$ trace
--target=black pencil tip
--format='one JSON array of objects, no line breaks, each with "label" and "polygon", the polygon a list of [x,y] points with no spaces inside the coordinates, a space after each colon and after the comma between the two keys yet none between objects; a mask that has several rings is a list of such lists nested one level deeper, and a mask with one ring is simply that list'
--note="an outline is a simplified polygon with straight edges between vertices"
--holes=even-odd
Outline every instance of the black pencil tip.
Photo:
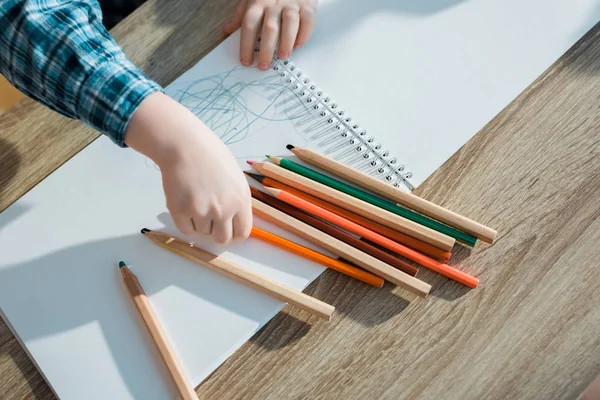
[{"label": "black pencil tip", "polygon": [[290,144],[289,144],[285,147],[289,150],[292,150],[296,147],[294,146]]},{"label": "black pencil tip", "polygon": [[122,268],[126,266],[126,264],[122,261],[120,261],[119,264],[119,268]]},{"label": "black pencil tip", "polygon": [[247,175],[260,183],[262,183],[265,177],[262,175],[245,171],[246,175]]},{"label": "black pencil tip", "polygon": [[150,232],[150,230],[146,228],[143,228],[141,231],[142,234],[147,234],[145,233]]}]

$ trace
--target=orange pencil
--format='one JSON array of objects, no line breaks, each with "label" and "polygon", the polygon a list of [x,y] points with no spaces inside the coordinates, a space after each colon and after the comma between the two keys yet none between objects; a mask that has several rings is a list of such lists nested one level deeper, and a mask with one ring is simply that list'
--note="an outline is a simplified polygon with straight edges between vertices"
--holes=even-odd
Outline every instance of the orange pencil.
[{"label": "orange pencil", "polygon": [[450,252],[444,251],[434,246],[399,232],[333,204],[323,200],[271,178],[261,175],[252,173],[245,171],[247,175],[261,183],[265,186],[280,189],[321,207],[369,229],[418,251],[431,257],[435,258],[444,262],[448,262],[451,256]]},{"label": "orange pencil", "polygon": [[268,187],[264,188],[279,199],[289,204],[349,231],[375,243],[439,273],[446,276],[471,288],[477,287],[478,283],[478,279],[454,268],[448,265],[432,259],[417,252],[392,240],[318,206],[282,190]]},{"label": "orange pencil", "polygon": [[338,260],[334,259],[308,248],[259,228],[253,226],[251,236],[274,245],[295,254],[315,262],[368,284],[381,288],[384,282],[382,278],[359,268]]}]

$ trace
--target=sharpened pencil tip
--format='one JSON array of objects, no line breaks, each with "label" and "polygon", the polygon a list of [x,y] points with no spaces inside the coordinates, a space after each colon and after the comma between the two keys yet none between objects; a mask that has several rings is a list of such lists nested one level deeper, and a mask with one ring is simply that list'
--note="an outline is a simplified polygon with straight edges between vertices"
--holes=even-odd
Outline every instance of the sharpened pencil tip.
[{"label": "sharpened pencil tip", "polygon": [[146,234],[146,233],[150,232],[150,230],[146,228],[143,228],[141,231],[142,234]]},{"label": "sharpened pencil tip", "polygon": [[285,147],[289,150],[292,150],[296,147],[294,146],[290,144],[289,144]]},{"label": "sharpened pencil tip", "polygon": [[119,263],[119,268],[122,268],[126,266],[125,262],[121,261]]},{"label": "sharpened pencil tip", "polygon": [[272,187],[266,186],[264,188],[267,192],[277,198],[282,191],[278,189]]},{"label": "sharpened pencil tip", "polygon": [[246,171],[244,171],[245,174],[251,178],[259,182],[260,183],[262,183],[265,177],[262,175],[257,174]]},{"label": "sharpened pencil tip", "polygon": [[246,163],[251,166],[256,162],[249,160],[248,161],[247,159]]},{"label": "sharpened pencil tip", "polygon": [[266,158],[270,159],[270,155],[265,155]]}]

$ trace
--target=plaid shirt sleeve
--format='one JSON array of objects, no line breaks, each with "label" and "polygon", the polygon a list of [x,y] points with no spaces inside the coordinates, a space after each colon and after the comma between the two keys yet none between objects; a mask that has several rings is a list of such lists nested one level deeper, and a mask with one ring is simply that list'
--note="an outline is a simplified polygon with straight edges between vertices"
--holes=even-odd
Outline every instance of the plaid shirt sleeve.
[{"label": "plaid shirt sleeve", "polygon": [[125,147],[124,136],[131,117],[139,105],[149,94],[161,90],[160,86],[149,79],[129,61],[102,24],[102,16],[100,6],[96,0],[0,0],[0,71],[10,82],[27,95],[65,116],[81,120],[109,137],[121,147]]}]

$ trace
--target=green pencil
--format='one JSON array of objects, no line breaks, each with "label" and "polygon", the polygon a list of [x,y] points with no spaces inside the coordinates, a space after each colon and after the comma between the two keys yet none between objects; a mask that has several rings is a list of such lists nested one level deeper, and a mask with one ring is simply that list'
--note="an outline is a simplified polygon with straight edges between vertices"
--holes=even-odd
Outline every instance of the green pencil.
[{"label": "green pencil", "polygon": [[393,213],[446,235],[452,237],[461,242],[470,246],[474,246],[478,238],[446,225],[384,199],[350,185],[292,161],[278,157],[272,157],[268,155],[266,157],[281,167],[354,197]]}]

